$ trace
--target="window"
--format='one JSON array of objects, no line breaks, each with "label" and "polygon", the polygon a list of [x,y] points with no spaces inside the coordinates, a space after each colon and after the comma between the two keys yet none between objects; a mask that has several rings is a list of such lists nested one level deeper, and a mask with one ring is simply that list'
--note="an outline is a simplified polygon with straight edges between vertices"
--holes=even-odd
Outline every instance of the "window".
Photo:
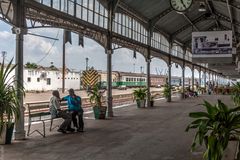
[{"label": "window", "polygon": [[51,85],[51,78],[47,78],[47,85]]},{"label": "window", "polygon": [[40,82],[40,78],[37,78],[37,82]]},{"label": "window", "polygon": [[27,82],[31,82],[31,78],[29,76],[27,79]]}]

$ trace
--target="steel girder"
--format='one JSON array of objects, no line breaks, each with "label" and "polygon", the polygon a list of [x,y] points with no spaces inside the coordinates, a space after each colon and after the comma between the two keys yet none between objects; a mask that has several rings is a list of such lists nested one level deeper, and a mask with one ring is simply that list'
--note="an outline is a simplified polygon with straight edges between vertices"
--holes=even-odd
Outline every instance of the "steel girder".
[{"label": "steel girder", "polygon": [[[97,26],[77,18],[62,12],[38,3],[38,2],[30,0],[26,0],[25,2],[26,10],[26,18],[31,21],[31,25],[28,29],[36,27],[47,27],[51,26],[52,27],[64,28],[78,33],[95,40],[101,45],[105,48],[106,48],[107,38],[107,29]],[[126,48],[131,48],[141,53],[145,56],[147,53],[148,46],[147,45],[124,36],[113,33],[112,40],[112,42]],[[161,57],[159,58],[166,59],[163,57],[167,57],[171,56],[173,61],[173,62],[177,62],[177,63],[183,60],[182,58],[173,56],[168,54],[163,54],[163,51],[150,47],[152,53],[152,50],[160,55],[154,57]],[[139,18],[143,23],[147,23],[140,15]],[[123,10],[123,4],[120,3],[119,5]],[[189,65],[192,65],[192,62],[186,61]],[[13,22],[9,22],[14,26]],[[199,65],[193,64],[197,67]],[[36,25],[41,24],[40,26]],[[125,11],[126,13],[126,9],[125,7]]]}]

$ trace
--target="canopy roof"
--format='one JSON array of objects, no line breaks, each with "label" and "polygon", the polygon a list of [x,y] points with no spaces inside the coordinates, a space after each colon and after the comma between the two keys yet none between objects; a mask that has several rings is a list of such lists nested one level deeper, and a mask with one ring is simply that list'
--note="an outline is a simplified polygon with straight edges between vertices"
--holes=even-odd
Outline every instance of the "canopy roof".
[{"label": "canopy roof", "polygon": [[[158,31],[164,35],[168,38],[178,42],[183,46],[191,48],[192,32],[197,31],[202,31],[233,30],[233,44],[235,47],[239,47],[240,29],[240,2],[236,0],[195,0],[191,8],[184,13],[179,13],[172,9],[169,0],[153,0],[149,1],[145,0],[121,0],[118,5],[116,9],[124,9],[134,13],[140,20],[146,24],[154,27],[154,31]],[[231,78],[240,78],[240,76],[237,70],[236,61],[237,63],[236,57],[238,57],[239,52],[237,48],[237,55],[233,55],[232,62],[228,64],[224,64],[218,63],[209,65],[210,68],[215,70]],[[204,3],[206,8],[206,12],[199,12],[200,3]]]}]

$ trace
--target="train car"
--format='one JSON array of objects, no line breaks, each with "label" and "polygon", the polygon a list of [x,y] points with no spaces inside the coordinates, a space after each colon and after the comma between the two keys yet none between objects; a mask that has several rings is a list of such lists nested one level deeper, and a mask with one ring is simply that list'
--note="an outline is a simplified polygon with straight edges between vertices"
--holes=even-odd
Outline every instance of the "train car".
[{"label": "train car", "polygon": [[146,76],[144,74],[136,73],[135,73],[119,72],[119,76],[120,76],[118,84],[120,88],[120,86],[125,86],[129,88],[134,87],[141,87],[146,86]]}]

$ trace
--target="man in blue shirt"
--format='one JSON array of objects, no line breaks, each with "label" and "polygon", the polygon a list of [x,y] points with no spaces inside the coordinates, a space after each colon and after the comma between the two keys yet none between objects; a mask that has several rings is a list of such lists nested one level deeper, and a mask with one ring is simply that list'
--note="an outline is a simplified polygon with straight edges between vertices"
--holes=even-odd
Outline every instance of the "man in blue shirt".
[{"label": "man in blue shirt", "polygon": [[[69,89],[69,95],[62,98],[63,101],[67,101],[68,105],[68,109],[72,115],[72,119],[74,126],[75,127],[76,127],[78,132],[83,132],[84,126],[83,117],[83,113],[81,97],[80,97],[76,95],[75,94],[73,89]],[[77,115],[78,117],[78,124],[77,121]]]}]

